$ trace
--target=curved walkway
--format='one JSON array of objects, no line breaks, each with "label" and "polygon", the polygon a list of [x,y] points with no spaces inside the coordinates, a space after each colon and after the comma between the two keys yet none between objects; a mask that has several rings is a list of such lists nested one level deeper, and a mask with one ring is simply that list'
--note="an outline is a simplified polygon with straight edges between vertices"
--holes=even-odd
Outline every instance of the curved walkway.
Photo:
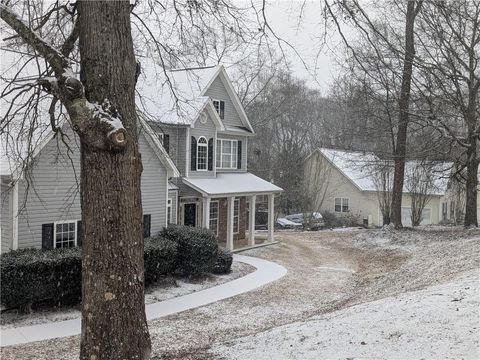
[{"label": "curved walkway", "polygon": [[[147,305],[146,310],[147,320],[152,320],[187,310],[202,306],[247,292],[274,281],[286,275],[287,269],[280,265],[266,260],[252,257],[234,254],[233,256],[234,260],[254,266],[257,270],[245,276],[235,280],[197,292],[186,295]],[[81,318],[69,320],[15,328],[7,329],[1,331],[1,347],[45,340],[49,339],[79,335],[81,331]]]}]

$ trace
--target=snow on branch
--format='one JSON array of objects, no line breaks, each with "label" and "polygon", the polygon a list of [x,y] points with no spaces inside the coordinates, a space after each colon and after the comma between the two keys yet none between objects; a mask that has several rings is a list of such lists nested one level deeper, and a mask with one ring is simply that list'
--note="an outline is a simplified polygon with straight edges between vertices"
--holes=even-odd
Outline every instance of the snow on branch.
[{"label": "snow on branch", "polygon": [[120,116],[117,112],[114,106],[106,98],[102,104],[91,103],[87,101],[86,105],[89,110],[93,113],[93,118],[97,120],[102,124],[105,124],[107,127],[107,137],[116,149],[123,149],[126,145],[126,131],[121,120]]}]

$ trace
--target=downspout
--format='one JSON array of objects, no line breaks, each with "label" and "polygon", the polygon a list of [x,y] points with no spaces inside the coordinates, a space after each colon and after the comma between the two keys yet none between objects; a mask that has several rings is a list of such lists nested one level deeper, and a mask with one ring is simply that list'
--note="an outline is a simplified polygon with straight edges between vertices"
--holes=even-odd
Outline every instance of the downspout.
[{"label": "downspout", "polygon": [[18,181],[14,181],[13,187],[12,192],[13,190],[12,199],[12,249],[17,251],[18,247]]}]

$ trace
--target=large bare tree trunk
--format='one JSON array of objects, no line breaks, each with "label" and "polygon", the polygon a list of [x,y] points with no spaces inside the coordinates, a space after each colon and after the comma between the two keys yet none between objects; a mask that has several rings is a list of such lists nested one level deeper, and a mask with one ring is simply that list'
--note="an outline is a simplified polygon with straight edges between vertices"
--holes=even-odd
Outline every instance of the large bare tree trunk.
[{"label": "large bare tree trunk", "polygon": [[129,1],[79,1],[78,6],[80,30],[79,39],[81,58],[81,79],[85,89],[85,98],[92,103],[105,104],[109,101],[111,110],[123,123],[127,145],[121,151],[112,147],[100,150],[85,137],[81,137],[81,204],[84,235],[82,269],[82,320],[81,359],[149,359],[151,346],[146,320],[144,299],[143,228],[140,179],[142,168],[138,145],[135,105],[135,71],[136,67],[131,34]]},{"label": "large bare tree trunk", "polygon": [[409,0],[407,6],[405,36],[405,49],[404,64],[399,105],[400,112],[398,129],[396,139],[396,145],[394,151],[394,176],[391,211],[391,220],[396,228],[402,228],[401,209],[404,180],[406,148],[407,133],[409,118],[409,112],[410,96],[413,62],[415,54],[414,33],[414,26],[415,18],[421,6],[421,1],[416,5],[416,0]]},{"label": "large bare tree trunk", "polygon": [[478,150],[478,136],[476,132],[476,116],[475,111],[476,103],[474,95],[473,95],[469,102],[468,117],[467,123],[468,125],[468,142],[466,168],[467,166],[466,187],[466,201],[464,227],[469,227],[473,226],[478,227],[477,210],[477,198],[478,176],[479,159],[477,154]]}]

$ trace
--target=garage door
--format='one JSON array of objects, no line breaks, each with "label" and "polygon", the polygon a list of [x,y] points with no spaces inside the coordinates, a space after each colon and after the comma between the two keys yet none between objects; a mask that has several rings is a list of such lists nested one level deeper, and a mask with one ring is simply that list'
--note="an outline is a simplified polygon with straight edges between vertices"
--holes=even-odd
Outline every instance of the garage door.
[{"label": "garage door", "polygon": [[[405,226],[412,226],[411,219],[411,208],[409,207],[402,207],[402,225]],[[427,208],[425,208],[422,212],[422,218],[421,225],[426,225],[431,224],[431,209]]]}]

